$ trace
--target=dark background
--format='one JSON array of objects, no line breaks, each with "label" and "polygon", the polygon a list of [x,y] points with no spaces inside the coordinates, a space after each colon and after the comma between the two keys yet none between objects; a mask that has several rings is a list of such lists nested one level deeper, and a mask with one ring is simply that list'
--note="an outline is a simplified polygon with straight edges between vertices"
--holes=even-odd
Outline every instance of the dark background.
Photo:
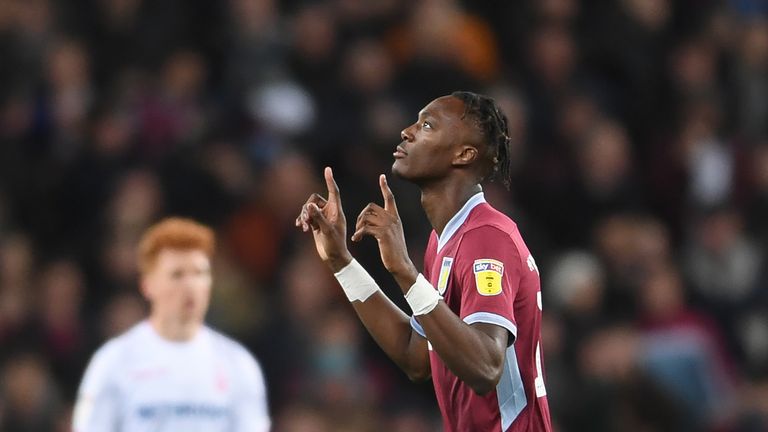
[{"label": "dark background", "polygon": [[[389,170],[400,132],[431,99],[461,88],[493,95],[509,116],[514,146],[514,174],[510,192],[492,182],[485,188],[488,200],[516,220],[540,267],[544,294],[543,341],[550,406],[558,431],[768,431],[768,87],[768,2],[756,0],[542,0],[538,1],[366,0],[285,1],[263,0],[1,0],[0,5],[0,431],[66,431],[79,379],[94,349],[144,316],[146,307],[138,291],[134,257],[137,238],[147,226],[165,215],[185,215],[214,226],[219,236],[215,290],[208,322],[243,342],[262,363],[270,393],[270,408],[278,431],[439,431],[439,416],[430,383],[410,384],[368,337],[310,243],[292,224],[310,192],[323,191],[322,166],[334,167],[350,221],[368,201],[381,201],[376,176]],[[392,180],[413,260],[420,263],[429,230],[414,186]],[[403,297],[379,262],[375,242],[367,240],[352,250],[401,306]]]}]

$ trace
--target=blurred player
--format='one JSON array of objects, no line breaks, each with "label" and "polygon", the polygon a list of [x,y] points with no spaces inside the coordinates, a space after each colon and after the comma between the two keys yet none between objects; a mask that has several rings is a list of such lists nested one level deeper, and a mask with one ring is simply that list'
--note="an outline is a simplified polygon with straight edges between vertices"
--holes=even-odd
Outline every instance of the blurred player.
[{"label": "blurred player", "polygon": [[107,343],[96,352],[86,371],[80,387],[73,420],[73,432],[141,432],[145,431],[190,432],[266,432],[270,426],[263,378],[259,365],[243,346],[202,324],[208,307],[212,282],[211,259],[214,249],[214,234],[209,228],[187,219],[169,218],[152,227],[144,234],[139,247],[139,262],[141,274],[141,289],[151,306],[150,317]]},{"label": "blurred player", "polygon": [[370,204],[358,216],[353,242],[370,235],[377,240],[383,264],[395,278],[414,314],[410,318],[385,296],[368,273],[351,257],[346,244],[346,223],[337,186],[329,167],[325,171],[329,199],[313,194],[306,203],[295,223],[305,231],[312,231],[319,255],[335,274],[364,325],[380,346],[414,381],[432,377],[446,431],[552,431],[545,388],[540,343],[541,299],[538,269],[514,222],[485,202],[480,183],[493,174],[499,175],[508,187],[510,146],[506,118],[491,98],[467,92],[457,92],[430,102],[419,114],[417,122],[401,132],[402,141],[394,153],[393,173],[416,184],[422,190],[421,203],[434,230],[427,246],[423,275],[419,274],[409,258],[395,201],[384,174],[379,180],[385,206]]}]

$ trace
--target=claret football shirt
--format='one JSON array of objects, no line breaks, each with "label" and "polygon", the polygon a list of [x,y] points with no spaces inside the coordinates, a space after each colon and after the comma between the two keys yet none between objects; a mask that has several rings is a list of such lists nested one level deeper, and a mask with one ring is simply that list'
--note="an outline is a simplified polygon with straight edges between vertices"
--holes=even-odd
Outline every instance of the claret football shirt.
[{"label": "claret football shirt", "polygon": [[[538,269],[514,222],[486,202],[481,192],[471,198],[449,222],[440,237],[432,231],[425,255],[424,275],[444,298],[445,303],[467,324],[486,323],[501,326],[509,331],[509,345],[506,351],[503,373],[495,390],[481,397],[451,372],[429,344],[432,378],[446,431],[458,432],[473,431],[531,432],[548,432],[552,430],[546,393],[540,337],[541,331],[541,296]],[[426,336],[416,317],[411,317],[411,325],[422,337]]]}]

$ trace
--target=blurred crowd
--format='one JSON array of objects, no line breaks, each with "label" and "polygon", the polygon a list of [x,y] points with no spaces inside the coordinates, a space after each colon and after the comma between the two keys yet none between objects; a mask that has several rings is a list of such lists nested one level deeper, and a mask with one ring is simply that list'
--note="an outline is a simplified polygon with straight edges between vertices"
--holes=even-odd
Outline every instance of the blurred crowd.
[{"label": "blurred crowd", "polygon": [[[432,98],[460,89],[490,94],[502,105],[510,121],[515,165],[511,191],[491,182],[486,188],[487,200],[516,220],[541,268],[544,303],[543,341],[549,401],[557,431],[768,431],[768,2],[759,0],[537,0],[518,1],[396,0],[0,0],[0,432],[67,431],[72,402],[84,367],[96,346],[142,319],[147,308],[138,291],[135,252],[138,234],[163,215],[184,215],[212,225],[219,236],[210,324],[242,341],[259,358],[265,371],[276,432],[375,431],[414,432],[441,430],[431,383],[410,384],[368,337],[308,239],[292,226],[306,196],[323,190],[321,167],[333,166],[350,221],[370,201],[381,201],[376,175],[388,172],[400,132]],[[392,180],[413,260],[420,263],[429,230],[414,186]],[[406,307],[393,281],[380,265],[375,241],[364,241],[352,251],[402,307]]]}]

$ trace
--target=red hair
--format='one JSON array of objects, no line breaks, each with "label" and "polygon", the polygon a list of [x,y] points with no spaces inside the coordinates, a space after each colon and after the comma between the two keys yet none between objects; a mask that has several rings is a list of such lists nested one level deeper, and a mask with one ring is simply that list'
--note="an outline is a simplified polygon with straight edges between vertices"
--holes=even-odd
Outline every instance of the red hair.
[{"label": "red hair", "polygon": [[163,220],[150,227],[142,236],[138,249],[138,261],[139,269],[142,274],[149,272],[156,263],[158,256],[163,249],[188,250],[201,250],[210,258],[213,254],[215,247],[215,236],[212,229],[190,219],[171,217]]}]

